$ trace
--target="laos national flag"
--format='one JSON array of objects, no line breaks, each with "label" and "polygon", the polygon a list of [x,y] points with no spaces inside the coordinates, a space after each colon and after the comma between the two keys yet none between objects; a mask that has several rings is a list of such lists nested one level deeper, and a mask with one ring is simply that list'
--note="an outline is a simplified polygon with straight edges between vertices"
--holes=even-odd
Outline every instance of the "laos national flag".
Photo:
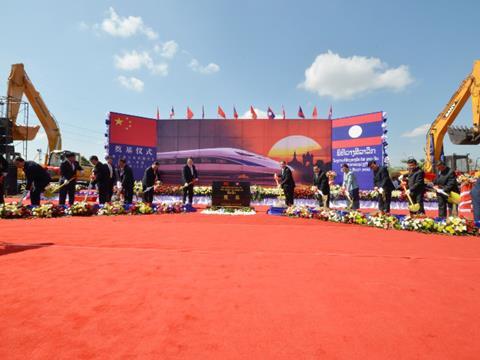
[{"label": "laos national flag", "polygon": [[[355,173],[360,188],[365,190],[373,188],[373,176],[371,171],[368,167],[368,162],[372,160],[376,161],[378,165],[383,165],[383,139],[384,129],[382,125],[384,121],[382,111],[373,113],[331,120],[332,122],[332,170],[341,175],[341,165],[345,163],[349,165],[351,171]],[[335,180],[337,183],[341,183],[343,176],[339,175]]]},{"label": "laos national flag", "polygon": [[382,111],[374,113],[338,119],[332,120],[332,149],[381,145],[382,143],[383,127],[382,129],[383,118]]},{"label": "laos national flag", "polygon": [[141,146],[150,147],[156,147],[157,143],[157,132],[156,121],[153,119],[139,117],[135,116],[110,112],[109,142],[115,144],[120,144]]}]

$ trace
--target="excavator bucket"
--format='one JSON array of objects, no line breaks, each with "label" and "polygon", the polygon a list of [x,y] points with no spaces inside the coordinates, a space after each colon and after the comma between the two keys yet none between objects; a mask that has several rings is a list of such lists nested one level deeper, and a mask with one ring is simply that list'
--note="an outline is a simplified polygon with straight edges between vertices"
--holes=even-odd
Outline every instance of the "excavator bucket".
[{"label": "excavator bucket", "polygon": [[476,145],[480,144],[480,133],[475,131],[473,128],[462,127],[458,127],[450,126],[448,130],[449,137],[452,143],[458,145]]}]

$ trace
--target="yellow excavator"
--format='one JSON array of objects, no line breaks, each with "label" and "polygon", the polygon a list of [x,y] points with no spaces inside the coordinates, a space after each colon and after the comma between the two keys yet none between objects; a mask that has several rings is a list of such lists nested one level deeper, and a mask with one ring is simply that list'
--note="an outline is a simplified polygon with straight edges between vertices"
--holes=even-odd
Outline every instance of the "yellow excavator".
[{"label": "yellow excavator", "polygon": [[[46,154],[44,164],[54,181],[59,179],[59,166],[64,157],[64,151],[62,151],[62,140],[60,130],[57,122],[54,116],[49,111],[40,94],[36,89],[26,73],[23,64],[13,64],[11,68],[11,72],[8,79],[7,90],[7,116],[12,123],[13,141],[30,141],[35,138],[41,126],[24,126],[16,123],[20,107],[22,96],[25,95],[44,129],[48,140],[48,150]],[[82,157],[79,153],[75,153],[77,158],[84,170],[78,177],[78,181],[88,182],[92,169],[92,165]]]},{"label": "yellow excavator", "polygon": [[[443,150],[443,140],[446,133],[448,132],[451,142],[458,145],[480,145],[480,60],[476,60],[474,64],[472,72],[464,79],[458,89],[444,108],[431,125],[426,137],[426,159],[424,169],[427,172],[433,172],[435,162],[441,158]],[[473,128],[451,126],[469,98],[471,97]]]}]

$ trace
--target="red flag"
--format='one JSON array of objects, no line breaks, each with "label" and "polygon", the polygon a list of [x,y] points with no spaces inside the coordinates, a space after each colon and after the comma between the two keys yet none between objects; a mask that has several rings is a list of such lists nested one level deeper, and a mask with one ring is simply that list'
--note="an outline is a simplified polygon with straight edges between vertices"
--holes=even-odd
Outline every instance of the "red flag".
[{"label": "red flag", "polygon": [[217,114],[224,119],[226,119],[226,115],[223,109],[219,106],[218,105]]},{"label": "red flag", "polygon": [[312,118],[317,119],[318,117],[318,113],[317,108],[315,105],[313,110],[312,117]]},{"label": "red flag", "polygon": [[194,114],[190,108],[188,106],[187,109],[187,117],[189,120],[193,118]]},{"label": "red flag", "polygon": [[283,119],[286,119],[286,113],[284,108],[282,104],[282,111]]},{"label": "red flag", "polygon": [[157,122],[152,119],[148,119],[134,116],[115,113],[110,113],[110,143],[141,146],[152,147],[156,147],[157,141]]},{"label": "red flag", "polygon": [[305,118],[303,111],[300,105],[299,108],[298,113],[298,117],[299,117],[303,119]]},{"label": "red flag", "polygon": [[252,114],[252,119],[255,120],[257,119],[257,115],[252,105],[250,108],[251,116]]},{"label": "red flag", "polygon": [[234,106],[233,111],[233,116],[235,120],[238,120],[238,114],[236,109]]},{"label": "red flag", "polygon": [[156,119],[159,120],[160,120],[160,115],[158,106],[157,107]]}]

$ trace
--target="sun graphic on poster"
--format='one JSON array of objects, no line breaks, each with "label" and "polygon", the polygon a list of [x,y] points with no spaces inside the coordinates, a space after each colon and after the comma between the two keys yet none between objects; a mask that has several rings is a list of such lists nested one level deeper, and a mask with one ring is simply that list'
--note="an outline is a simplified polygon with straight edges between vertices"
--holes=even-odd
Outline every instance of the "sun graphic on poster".
[{"label": "sun graphic on poster", "polygon": [[268,154],[269,158],[284,159],[291,159],[295,152],[297,155],[301,155],[310,152],[310,153],[317,152],[322,149],[322,146],[312,139],[308,137],[300,135],[291,135],[293,136],[288,136],[278,141],[273,145]]}]

